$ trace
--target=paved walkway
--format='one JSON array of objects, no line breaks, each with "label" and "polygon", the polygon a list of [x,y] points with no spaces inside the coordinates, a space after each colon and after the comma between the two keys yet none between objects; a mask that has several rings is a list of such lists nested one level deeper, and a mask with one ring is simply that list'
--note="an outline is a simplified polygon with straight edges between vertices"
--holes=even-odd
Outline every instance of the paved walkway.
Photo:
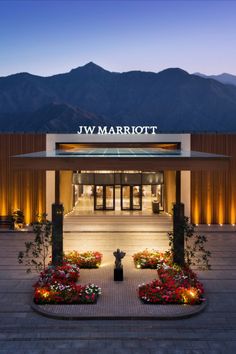
[{"label": "paved walkway", "polygon": [[[224,232],[222,228],[222,232],[208,233],[209,247],[212,252],[212,270],[198,273],[205,286],[210,301],[206,311],[194,317],[182,320],[166,321],[157,320],[153,321],[97,320],[71,321],[56,320],[42,317],[31,310],[30,306],[32,281],[36,278],[34,274],[27,275],[23,266],[18,265],[16,258],[18,251],[22,249],[25,241],[30,239],[30,234],[0,234],[0,354],[47,354],[96,353],[109,354],[118,353],[137,354],[141,353],[196,354],[211,353],[236,354],[236,303],[235,299],[236,291],[236,233]],[[167,246],[167,240],[164,232],[151,233],[131,232],[118,233],[108,232],[103,233],[83,232],[65,233],[65,247],[72,250],[79,245],[81,250],[99,248],[105,253],[120,247],[124,249],[128,255],[146,247],[155,247],[163,249]]]},{"label": "paved walkway", "polygon": [[[137,319],[158,317],[163,318],[183,316],[188,316],[202,310],[203,305],[188,306],[174,305],[150,305],[141,303],[137,295],[137,289],[139,284],[145,283],[158,278],[157,274],[157,270],[145,269],[135,269],[132,256],[135,250],[142,250],[146,247],[153,248],[153,244],[159,244],[158,249],[164,250],[168,248],[168,242],[166,233],[162,232],[156,235],[142,232],[141,234],[136,234],[131,237],[125,233],[106,234],[80,233],[72,233],[65,238],[64,246],[67,251],[78,249],[79,243],[81,251],[90,249],[103,250],[103,260],[100,269],[81,269],[79,283],[83,284],[96,283],[102,290],[103,294],[99,298],[97,305],[93,306],[83,305],[75,305],[71,306],[59,305],[38,305],[37,308],[57,316],[65,317],[90,318],[119,318],[123,317],[128,318],[132,317]],[[114,261],[113,251],[118,247],[125,250],[126,256],[122,261],[124,273],[124,281],[115,283],[113,279]]]}]

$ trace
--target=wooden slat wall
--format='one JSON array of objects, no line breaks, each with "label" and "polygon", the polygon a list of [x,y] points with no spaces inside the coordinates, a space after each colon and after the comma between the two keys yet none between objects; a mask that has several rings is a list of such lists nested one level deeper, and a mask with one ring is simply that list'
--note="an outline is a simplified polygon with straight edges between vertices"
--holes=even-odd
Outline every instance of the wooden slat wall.
[{"label": "wooden slat wall", "polygon": [[63,204],[64,208],[64,214],[66,214],[72,210],[73,206],[73,190],[72,183],[73,175],[73,171],[60,171],[60,202]]},{"label": "wooden slat wall", "polygon": [[21,171],[19,170],[13,170],[10,156],[44,150],[46,149],[46,134],[26,134],[10,133],[8,134],[0,134],[0,215],[10,215],[13,210],[18,208],[24,211],[26,224],[34,220],[36,214],[44,212],[46,207],[46,171],[28,170]]},{"label": "wooden slat wall", "polygon": [[169,213],[172,214],[173,212],[173,203],[175,202],[176,198],[176,172],[174,171],[164,171],[164,210]]},{"label": "wooden slat wall", "polygon": [[191,150],[220,154],[231,156],[230,166],[228,171],[220,171],[206,172],[202,171],[196,172],[191,172],[191,214],[192,222],[198,224],[202,223],[211,224],[236,224],[236,141],[236,134],[193,134],[191,137]]}]

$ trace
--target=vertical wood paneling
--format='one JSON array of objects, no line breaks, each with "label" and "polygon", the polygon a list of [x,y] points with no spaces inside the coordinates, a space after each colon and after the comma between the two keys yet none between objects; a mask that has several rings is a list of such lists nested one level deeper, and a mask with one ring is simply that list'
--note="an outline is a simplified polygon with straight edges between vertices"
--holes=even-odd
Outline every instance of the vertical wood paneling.
[{"label": "vertical wood paneling", "polygon": [[[198,224],[203,223],[223,224],[227,223],[236,224],[236,214],[235,210],[236,204],[236,134],[193,134],[191,137],[191,150],[200,151],[225,155],[231,156],[231,160],[229,166],[229,170],[220,171],[220,170],[209,172],[203,171],[195,172],[191,172],[191,217],[193,222]],[[199,213],[198,206],[201,205],[201,213]]]},{"label": "vertical wood paneling", "polygon": [[176,201],[176,172],[174,171],[164,171],[164,210],[169,213],[172,214],[173,212],[173,203],[177,202]]},{"label": "vertical wood paneling", "polygon": [[60,202],[63,204],[64,208],[64,213],[66,214],[72,210],[73,206],[73,187],[72,185],[73,171],[60,171]]},{"label": "vertical wood paneling", "polygon": [[28,170],[20,171],[12,168],[11,160],[11,156],[32,152],[44,150],[46,149],[46,134],[13,134],[0,134],[0,215],[10,215],[13,210],[18,208],[24,211],[25,215],[26,223],[32,222],[35,218],[36,213],[42,213],[46,207],[46,171]]}]

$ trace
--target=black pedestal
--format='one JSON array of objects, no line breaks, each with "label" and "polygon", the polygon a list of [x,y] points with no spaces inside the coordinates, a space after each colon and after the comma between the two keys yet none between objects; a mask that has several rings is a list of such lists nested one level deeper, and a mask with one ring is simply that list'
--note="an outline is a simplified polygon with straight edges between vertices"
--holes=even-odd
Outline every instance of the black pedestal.
[{"label": "black pedestal", "polygon": [[123,268],[114,268],[114,281],[123,281]]}]

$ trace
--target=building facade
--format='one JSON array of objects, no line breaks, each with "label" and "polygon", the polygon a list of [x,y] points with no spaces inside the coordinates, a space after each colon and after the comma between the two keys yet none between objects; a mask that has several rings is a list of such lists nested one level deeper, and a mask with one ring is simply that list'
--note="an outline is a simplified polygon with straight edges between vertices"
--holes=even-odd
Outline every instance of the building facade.
[{"label": "building facade", "polygon": [[[10,215],[13,209],[20,209],[24,211],[26,224],[32,222],[36,214],[46,211],[50,218],[51,212],[51,204],[58,200],[64,204],[65,214],[76,208],[77,212],[93,214],[114,212],[121,213],[131,212],[138,215],[153,212],[153,203],[158,202],[160,210],[172,214],[172,205],[178,197],[185,205],[185,214],[191,217],[192,222],[196,224],[236,224],[236,134],[108,134],[104,135],[96,134],[0,134],[1,157],[0,184],[0,215]],[[200,153],[216,154],[229,156],[226,167],[221,164],[221,157],[208,170],[204,155]],[[14,163],[14,156],[35,153],[27,157],[27,164],[23,166],[22,162]],[[178,163],[184,159],[185,155],[190,158],[183,163]],[[51,151],[56,151],[56,159],[51,155]],[[43,150],[45,155],[36,154]],[[199,152],[196,156],[192,152]],[[209,167],[211,162],[209,154]],[[42,160],[46,162],[43,166]]]}]

